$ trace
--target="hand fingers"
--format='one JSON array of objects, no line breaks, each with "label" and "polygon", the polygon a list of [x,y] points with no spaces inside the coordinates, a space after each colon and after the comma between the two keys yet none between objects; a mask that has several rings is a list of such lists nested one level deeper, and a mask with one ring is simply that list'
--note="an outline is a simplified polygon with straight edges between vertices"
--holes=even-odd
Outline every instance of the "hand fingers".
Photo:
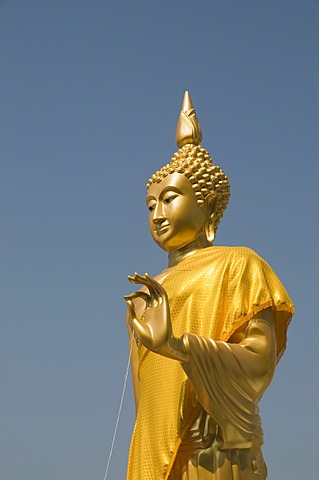
[{"label": "hand fingers", "polygon": [[141,298],[145,301],[146,305],[146,307],[150,307],[152,302],[152,297],[148,294],[147,293],[142,291],[138,291],[126,296],[124,296],[125,301],[137,299],[135,298]]},{"label": "hand fingers", "polygon": [[128,276],[128,280],[132,283],[141,285],[141,284],[148,288],[149,292],[149,295],[147,300],[144,298],[146,302],[146,307],[151,307],[151,306],[155,300],[156,304],[161,303],[159,302],[158,291],[154,289],[152,284],[148,279],[146,275],[141,275],[135,272],[134,276]]},{"label": "hand fingers", "polygon": [[146,280],[151,284],[154,290],[155,292],[156,290],[157,295],[161,297],[167,297],[167,295],[166,291],[163,286],[147,273],[145,275]]},{"label": "hand fingers", "polygon": [[128,275],[128,279],[131,283],[138,284],[142,284],[144,283],[143,278],[144,277],[136,272],[135,272],[133,276]]},{"label": "hand fingers", "polygon": [[136,292],[135,292],[126,296],[124,296],[125,301],[129,300],[133,300],[136,298],[141,298],[146,302],[148,301],[150,296],[146,292],[140,291]]},{"label": "hand fingers", "polygon": [[142,275],[135,273],[134,276],[129,276],[128,278],[131,283],[138,284],[142,284],[146,286],[149,290],[152,297],[154,297],[158,302],[158,299],[164,295],[166,296],[166,292],[162,286],[153,278],[148,274]]},{"label": "hand fingers", "polygon": [[145,282],[148,282],[148,278],[152,278],[147,273],[144,275],[139,274],[136,272],[135,271],[134,276],[128,276],[128,278],[131,283],[138,284],[145,284]]}]

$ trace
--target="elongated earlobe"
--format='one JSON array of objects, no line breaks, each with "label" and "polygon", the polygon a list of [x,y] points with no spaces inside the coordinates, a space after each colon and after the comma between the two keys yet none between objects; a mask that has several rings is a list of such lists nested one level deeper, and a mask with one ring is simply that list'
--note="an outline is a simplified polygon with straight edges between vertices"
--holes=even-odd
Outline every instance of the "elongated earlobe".
[{"label": "elongated earlobe", "polygon": [[204,229],[207,241],[210,243],[213,243],[215,236],[215,213],[217,202],[217,197],[215,193],[210,193],[205,197],[206,219],[204,225]]},{"label": "elongated earlobe", "polygon": [[215,236],[215,229],[214,222],[213,218],[210,219],[205,222],[204,228],[206,237],[206,238],[209,243],[213,243]]}]

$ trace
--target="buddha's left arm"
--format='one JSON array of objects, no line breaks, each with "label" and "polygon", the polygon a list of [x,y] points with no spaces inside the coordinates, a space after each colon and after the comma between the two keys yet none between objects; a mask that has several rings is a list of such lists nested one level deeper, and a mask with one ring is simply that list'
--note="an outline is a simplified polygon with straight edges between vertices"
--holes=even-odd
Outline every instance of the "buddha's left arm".
[{"label": "buddha's left arm", "polygon": [[226,342],[209,339],[186,333],[183,337],[184,347],[187,353],[188,360],[181,365],[191,381],[202,406],[218,423],[219,417],[225,414],[223,404],[230,402],[245,406],[246,400],[256,404],[270,383],[274,373],[276,362],[276,340],[273,316],[271,309],[266,309],[251,319],[244,329],[237,332]]}]

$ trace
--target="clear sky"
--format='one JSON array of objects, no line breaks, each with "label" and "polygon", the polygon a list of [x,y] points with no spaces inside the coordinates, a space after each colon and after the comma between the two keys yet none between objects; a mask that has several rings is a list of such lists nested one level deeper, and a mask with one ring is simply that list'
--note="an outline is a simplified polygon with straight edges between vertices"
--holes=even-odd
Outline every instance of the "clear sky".
[{"label": "clear sky", "polygon": [[[166,255],[153,242],[148,232],[144,185],[151,174],[169,161],[175,150],[175,129],[184,91],[189,88],[203,131],[203,145],[229,176],[232,190],[231,202],[217,234],[216,245],[247,245],[255,250],[273,266],[296,304],[296,315],[289,333],[288,349],[261,404],[265,435],[265,455],[271,480],[313,479],[318,471],[318,311],[318,171],[319,0],[131,0],[0,0],[0,134],[1,304],[0,393],[0,480],[103,480],[121,393],[128,354],[123,295],[133,291],[126,277],[136,271],[157,274],[167,265]],[[124,480],[127,454],[134,417],[133,390],[128,386],[108,479]]]}]

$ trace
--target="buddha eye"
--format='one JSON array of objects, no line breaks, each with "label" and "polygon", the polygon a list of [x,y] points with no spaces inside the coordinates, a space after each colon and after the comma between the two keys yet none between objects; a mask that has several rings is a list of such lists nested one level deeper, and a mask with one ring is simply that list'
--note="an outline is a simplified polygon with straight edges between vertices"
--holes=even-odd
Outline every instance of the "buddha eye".
[{"label": "buddha eye", "polygon": [[150,205],[149,204],[148,209],[150,212],[154,211],[155,207],[155,205]]},{"label": "buddha eye", "polygon": [[164,199],[163,202],[164,204],[168,204],[172,202],[177,196],[178,195],[173,195],[171,196],[170,196]]}]

